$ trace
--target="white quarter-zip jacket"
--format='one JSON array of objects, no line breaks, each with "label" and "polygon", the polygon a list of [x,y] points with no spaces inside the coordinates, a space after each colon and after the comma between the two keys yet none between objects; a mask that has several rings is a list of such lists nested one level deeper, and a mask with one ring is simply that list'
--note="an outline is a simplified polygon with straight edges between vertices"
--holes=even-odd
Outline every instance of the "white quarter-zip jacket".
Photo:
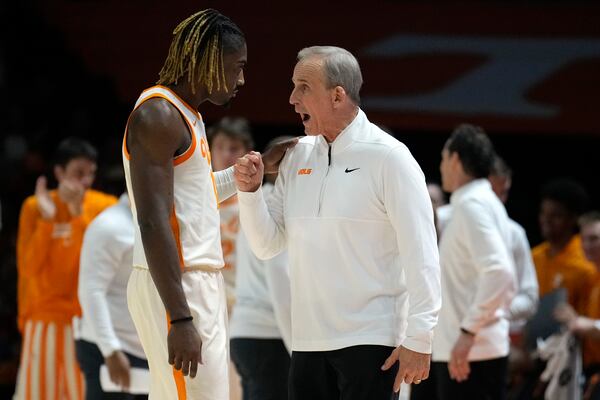
[{"label": "white quarter-zip jacket", "polygon": [[510,221],[503,205],[492,190],[488,179],[476,179],[457,190],[451,195],[452,215],[441,237],[440,246],[440,256],[442,272],[442,295],[444,300],[435,334],[432,357],[434,361],[448,362],[455,343],[463,328],[475,334],[475,341],[468,357],[469,361],[477,361],[493,359],[508,355],[509,345],[507,310],[515,291],[516,279],[510,250],[511,236]]},{"label": "white quarter-zip jacket", "polygon": [[[243,231],[240,231],[237,236],[236,245],[236,281],[235,296],[236,300],[230,320],[230,338],[272,339],[281,338],[289,352],[291,349],[291,316],[289,266],[287,253],[283,252],[268,260],[259,260],[253,253]],[[267,199],[273,188],[273,184],[264,184],[263,191]]]},{"label": "white quarter-zip jacket", "polygon": [[366,116],[360,109],[354,120],[342,131],[330,146],[321,135],[302,138],[294,148],[289,150],[282,161],[273,193],[266,203],[261,189],[254,192],[239,192],[240,215],[242,226],[253,250],[259,258],[269,259],[288,247],[290,264],[292,315],[292,351],[328,351],[356,345],[377,345],[396,346],[400,344],[413,351],[430,353],[433,330],[441,303],[439,262],[432,208],[422,171],[406,146],[368,121]]}]

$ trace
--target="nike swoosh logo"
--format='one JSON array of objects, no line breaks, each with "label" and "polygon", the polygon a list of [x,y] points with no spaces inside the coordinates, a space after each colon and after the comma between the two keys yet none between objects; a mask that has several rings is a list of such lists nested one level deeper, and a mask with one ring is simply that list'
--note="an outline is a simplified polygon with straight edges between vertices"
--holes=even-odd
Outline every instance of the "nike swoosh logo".
[{"label": "nike swoosh logo", "polygon": [[350,169],[346,168],[345,171],[345,173],[349,173],[357,170],[361,168],[360,167],[358,168]]}]

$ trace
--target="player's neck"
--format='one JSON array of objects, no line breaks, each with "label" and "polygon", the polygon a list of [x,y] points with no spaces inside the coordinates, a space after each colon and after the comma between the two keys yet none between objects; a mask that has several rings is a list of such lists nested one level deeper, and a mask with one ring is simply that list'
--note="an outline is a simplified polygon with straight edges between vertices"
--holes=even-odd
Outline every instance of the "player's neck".
[{"label": "player's neck", "polygon": [[197,110],[199,110],[200,105],[207,100],[208,96],[204,88],[200,87],[196,87],[193,93],[191,86],[187,82],[184,83],[168,85],[168,87],[180,97],[184,101],[190,106]]}]

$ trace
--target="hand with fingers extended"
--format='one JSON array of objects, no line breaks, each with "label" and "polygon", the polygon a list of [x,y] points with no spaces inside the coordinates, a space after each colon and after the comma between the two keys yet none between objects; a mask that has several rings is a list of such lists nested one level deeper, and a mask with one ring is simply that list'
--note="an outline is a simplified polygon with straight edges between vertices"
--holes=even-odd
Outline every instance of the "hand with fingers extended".
[{"label": "hand with fingers extended", "polygon": [[55,217],[56,213],[56,206],[54,202],[51,197],[47,188],[47,179],[43,176],[39,176],[36,182],[35,195],[37,207],[43,219],[51,220]]},{"label": "hand with fingers extended", "polygon": [[181,370],[184,376],[195,377],[198,369],[198,364],[202,364],[202,341],[195,327],[191,321],[186,321],[171,325],[167,339],[169,360],[169,364],[173,365],[176,370]]},{"label": "hand with fingers extended", "polygon": [[243,192],[254,192],[259,189],[262,183],[264,172],[264,166],[260,153],[255,152],[251,152],[237,160],[234,166],[234,177],[237,188]]},{"label": "hand with fingers extended", "polygon": [[294,147],[298,142],[299,138],[292,138],[276,143],[268,148],[262,155],[262,159],[264,164],[264,174],[274,174],[278,173],[279,165],[285,154],[288,149]]},{"label": "hand with fingers extended", "polygon": [[394,392],[398,393],[402,382],[409,384],[418,384],[429,377],[430,363],[431,355],[410,350],[402,346],[398,346],[386,360],[384,364],[381,368],[383,370],[388,370],[397,362],[399,362],[399,367],[393,387]]},{"label": "hand with fingers extended", "polygon": [[462,331],[452,350],[448,366],[450,377],[460,383],[465,381],[468,379],[470,372],[470,365],[468,359],[469,353],[474,343],[474,334],[463,332]]}]

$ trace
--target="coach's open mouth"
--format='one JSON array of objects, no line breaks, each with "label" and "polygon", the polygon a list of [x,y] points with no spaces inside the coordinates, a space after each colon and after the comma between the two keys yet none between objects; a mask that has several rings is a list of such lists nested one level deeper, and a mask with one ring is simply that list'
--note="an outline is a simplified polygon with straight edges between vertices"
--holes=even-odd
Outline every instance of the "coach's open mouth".
[{"label": "coach's open mouth", "polygon": [[310,118],[310,114],[300,113],[301,117],[303,123],[307,122]]}]

